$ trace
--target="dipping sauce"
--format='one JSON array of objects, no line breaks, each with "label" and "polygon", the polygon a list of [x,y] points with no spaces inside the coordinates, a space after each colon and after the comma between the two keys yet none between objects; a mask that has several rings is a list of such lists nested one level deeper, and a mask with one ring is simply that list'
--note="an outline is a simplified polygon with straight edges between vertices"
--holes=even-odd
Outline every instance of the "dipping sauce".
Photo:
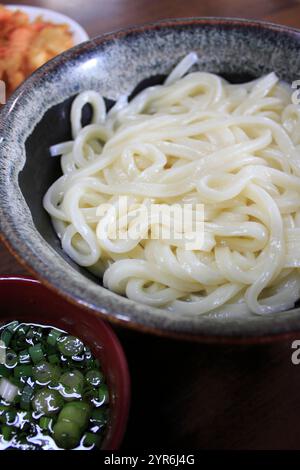
[{"label": "dipping sauce", "polygon": [[64,331],[51,327],[14,321],[0,328],[0,450],[8,449],[31,450],[54,450],[63,449],[90,450],[98,448],[103,440],[109,418],[109,393],[99,361],[93,355],[91,351],[80,339],[70,335]]}]

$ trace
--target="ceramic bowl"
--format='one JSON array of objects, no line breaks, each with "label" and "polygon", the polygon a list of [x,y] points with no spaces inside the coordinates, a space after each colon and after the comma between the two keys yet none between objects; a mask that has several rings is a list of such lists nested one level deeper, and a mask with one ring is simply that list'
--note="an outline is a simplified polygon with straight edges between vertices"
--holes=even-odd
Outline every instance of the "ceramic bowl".
[{"label": "ceramic bowl", "polygon": [[220,320],[206,316],[175,315],[163,310],[142,305],[111,292],[101,286],[101,282],[73,262],[63,253],[48,216],[42,206],[42,197],[50,185],[60,174],[59,159],[50,158],[48,149],[53,144],[70,139],[70,107],[73,99],[80,92],[87,89],[95,89],[111,102],[123,94],[129,94],[150,84],[160,83],[179,60],[192,50],[198,52],[199,60],[198,69],[219,74],[234,82],[241,82],[274,71],[284,80],[290,83],[299,77],[300,67],[300,32],[294,29],[266,23],[234,19],[194,18],[195,19],[168,20],[154,24],[136,27],[99,37],[73,48],[54,59],[37,71],[16,91],[2,111],[0,121],[0,229],[8,247],[44,284],[70,301],[96,313],[103,318],[144,331],[203,341],[252,341],[272,339],[300,330],[300,308],[263,318],[252,314],[249,318]]},{"label": "ceramic bowl", "polygon": [[0,325],[16,320],[21,322],[52,326],[62,329],[79,338],[90,347],[95,356],[99,359],[105,373],[110,391],[111,417],[106,436],[101,447],[106,450],[114,450],[119,448],[126,428],[130,401],[130,380],[127,362],[123,349],[112,329],[96,315],[88,314],[81,310],[80,306],[75,306],[54,294],[35,279],[21,277],[0,277],[0,294],[1,300]]}]

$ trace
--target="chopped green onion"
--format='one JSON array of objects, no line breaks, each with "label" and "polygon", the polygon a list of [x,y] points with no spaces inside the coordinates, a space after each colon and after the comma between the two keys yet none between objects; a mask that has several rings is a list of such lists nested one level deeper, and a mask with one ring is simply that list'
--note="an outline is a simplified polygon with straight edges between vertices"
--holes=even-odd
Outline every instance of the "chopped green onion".
[{"label": "chopped green onion", "polygon": [[31,377],[33,372],[33,369],[31,365],[27,365],[23,364],[25,365],[16,366],[14,369],[14,374],[15,378],[20,380],[22,378]]},{"label": "chopped green onion", "polygon": [[7,378],[8,376],[9,378],[10,372],[4,365],[0,365],[0,378],[3,377]]},{"label": "chopped green onion", "polygon": [[9,407],[8,405],[0,405],[0,416],[6,411],[10,408]]},{"label": "chopped green onion", "polygon": [[26,334],[26,338],[28,339],[32,339],[34,336],[34,329],[33,327],[29,327],[29,328]]},{"label": "chopped green onion", "polygon": [[20,351],[24,350],[27,346],[26,342],[24,337],[17,338],[16,339],[14,335],[10,344],[11,348],[15,350],[15,352],[19,353]]},{"label": "chopped green onion", "polygon": [[82,444],[86,447],[98,446],[100,442],[101,439],[99,435],[92,433],[89,432],[85,433],[82,440]]},{"label": "chopped green onion", "polygon": [[16,353],[11,349],[8,349],[6,352],[5,364],[7,368],[14,368],[18,362],[18,357]]},{"label": "chopped green onion", "polygon": [[12,322],[6,326],[6,329],[12,332],[13,333],[14,333],[19,325],[19,322],[18,321],[14,321]]},{"label": "chopped green onion", "polygon": [[35,345],[30,347],[29,349],[29,353],[33,362],[36,363],[40,362],[44,359],[44,355],[41,344],[39,343]]},{"label": "chopped green onion", "polygon": [[17,414],[17,420],[16,427],[21,430],[22,434],[23,433],[28,429],[31,430],[32,428],[32,424],[34,419],[31,412],[20,410]]},{"label": "chopped green onion", "polygon": [[0,381],[0,395],[5,401],[9,402],[13,402],[18,393],[19,389],[17,386],[13,385],[10,381],[5,378],[1,378]]},{"label": "chopped green onion", "polygon": [[87,372],[86,377],[85,377],[88,384],[94,387],[98,387],[103,382],[104,378],[103,373],[98,370],[96,370],[92,369]]},{"label": "chopped green onion", "polygon": [[58,417],[58,422],[63,421],[69,421],[76,424],[82,432],[86,429],[91,413],[91,406],[87,403],[77,401],[79,402],[71,402],[65,405],[61,411]]},{"label": "chopped green onion", "polygon": [[4,342],[5,346],[8,347],[14,334],[14,332],[17,327],[19,323],[16,321],[15,321],[6,326],[5,329],[1,330],[1,335],[0,339]]},{"label": "chopped green onion", "polygon": [[72,336],[65,336],[61,338],[60,338],[58,342],[57,341],[58,347],[58,348],[63,355],[67,357],[71,357],[77,355],[79,355],[83,350],[84,346],[82,342],[77,338]]},{"label": "chopped green onion", "polygon": [[61,375],[61,371],[59,367],[51,364],[45,361],[40,363],[33,367],[33,375],[36,381],[41,385],[45,385],[51,382],[52,381],[57,381]]},{"label": "chopped green onion", "polygon": [[16,332],[18,336],[22,336],[26,335],[27,331],[28,333],[29,327],[29,326],[24,324],[20,324]]},{"label": "chopped green onion", "polygon": [[51,416],[59,412],[62,407],[64,403],[62,398],[60,394],[55,390],[51,390],[47,388],[43,388],[36,393],[33,399],[32,405],[35,411],[42,413],[47,416]]},{"label": "chopped green onion", "polygon": [[14,427],[5,425],[1,426],[1,433],[5,441],[10,441],[14,434],[15,434],[15,430]]},{"label": "chopped green onion", "polygon": [[108,413],[106,408],[99,408],[101,409],[96,409],[92,412],[91,419],[92,423],[95,424],[99,426],[103,426],[107,423],[108,419]]},{"label": "chopped green onion", "polygon": [[47,343],[52,346],[55,346],[58,339],[62,334],[62,332],[58,330],[54,329],[52,329],[49,334],[47,338]]},{"label": "chopped green onion", "polygon": [[30,410],[31,402],[34,391],[33,387],[27,384],[24,388],[22,392],[20,404],[20,407],[25,410]]},{"label": "chopped green onion", "polygon": [[29,327],[25,327],[25,325],[20,325],[16,331],[13,338],[12,339],[12,344],[11,342],[13,349],[17,352],[19,352],[23,350],[27,347],[26,334],[27,330],[28,332]]},{"label": "chopped green onion", "polygon": [[66,400],[72,400],[75,398],[81,398],[83,390],[84,382],[84,377],[82,373],[77,370],[73,370],[75,371],[65,373],[61,376],[59,381],[61,385],[60,392],[65,399]]},{"label": "chopped green onion", "polygon": [[50,428],[53,421],[51,418],[44,416],[42,417],[41,417],[39,421],[39,425],[42,430],[47,431],[51,430]]},{"label": "chopped green onion", "polygon": [[88,402],[92,404],[92,405],[96,404],[99,405],[98,400],[98,390],[94,388],[89,388],[84,392],[83,399]]},{"label": "chopped green onion", "polygon": [[19,363],[22,364],[27,364],[31,362],[31,359],[28,350],[24,350],[19,353]]},{"label": "chopped green onion", "polygon": [[49,363],[54,364],[59,364],[60,362],[60,357],[56,354],[50,354],[49,356],[48,354],[48,359]]},{"label": "chopped green onion", "polygon": [[64,449],[72,449],[76,447],[79,443],[81,435],[79,427],[73,422],[63,421],[58,421],[53,428],[53,433],[54,431],[53,437],[55,441],[58,446]]},{"label": "chopped green onion", "polygon": [[[19,387],[19,391],[18,393],[14,399],[12,403],[14,406],[18,405],[20,402],[20,398],[21,398],[20,394],[21,392]],[[18,386],[17,384],[16,386]]]},{"label": "chopped green onion", "polygon": [[42,328],[30,327],[26,335],[26,342],[32,345],[36,344],[41,340],[42,336]]},{"label": "chopped green onion", "polygon": [[4,329],[1,334],[1,341],[6,345],[4,346],[8,347],[12,338],[13,334],[12,332],[7,329]]},{"label": "chopped green onion", "polygon": [[100,403],[101,404],[105,404],[109,403],[109,395],[108,388],[106,384],[102,384],[99,388],[98,392],[98,396]]},{"label": "chopped green onion", "polygon": [[9,409],[3,413],[0,418],[0,421],[7,425],[13,425],[15,422],[17,414],[15,410],[11,410]]}]

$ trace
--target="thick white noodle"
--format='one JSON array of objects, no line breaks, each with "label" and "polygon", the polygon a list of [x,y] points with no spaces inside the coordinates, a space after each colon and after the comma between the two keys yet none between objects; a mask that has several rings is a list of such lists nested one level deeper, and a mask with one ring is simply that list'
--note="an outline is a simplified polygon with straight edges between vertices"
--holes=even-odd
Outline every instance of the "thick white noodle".
[{"label": "thick white noodle", "polygon": [[[300,110],[291,101],[291,90],[273,73],[248,83],[232,85],[217,75],[201,72],[186,73],[198,60],[193,52],[185,57],[170,74],[164,84],[145,89],[129,102],[126,96],[122,96],[110,111],[106,112],[104,99],[95,91],[85,91],[74,100],[71,112],[73,141],[59,143],[50,149],[52,156],[61,155],[62,176],[49,189],[44,198],[44,206],[51,216],[63,248],[71,258],[103,279],[104,286],[117,293],[148,305],[167,309],[177,314],[195,315],[210,314],[225,321],[229,318],[241,318],[250,314],[267,315],[292,308],[300,295]],[[186,204],[204,204],[204,238],[201,249],[188,250],[179,239],[151,239],[148,232],[155,226],[171,227],[172,217],[159,221],[154,218],[139,226],[138,236],[125,239],[111,236],[117,228],[124,234],[131,235],[136,226],[128,221],[136,208],[153,204]],[[93,111],[91,123],[83,128],[81,123],[82,109],[89,102]],[[123,205],[121,196],[128,196],[131,205]],[[111,205],[106,212],[100,210],[103,204]]]}]

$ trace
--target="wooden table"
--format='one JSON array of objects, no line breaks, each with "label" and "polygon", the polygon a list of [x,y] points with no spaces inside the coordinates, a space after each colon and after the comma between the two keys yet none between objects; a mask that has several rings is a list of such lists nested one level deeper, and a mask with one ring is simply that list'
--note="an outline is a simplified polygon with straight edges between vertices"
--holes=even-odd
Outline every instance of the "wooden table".
[{"label": "wooden table", "polygon": [[[122,450],[139,449],[223,449],[300,449],[300,366],[291,365],[291,340],[268,345],[240,346],[201,345],[166,340],[125,331],[118,331],[128,357],[132,380],[132,407],[128,429]],[[135,24],[171,17],[196,16],[224,16],[266,19],[300,28],[300,1],[294,0],[201,0],[41,0],[23,2],[58,10],[71,16],[85,27],[91,36]],[[16,262],[4,247],[0,247],[0,274],[26,274],[26,270]]]}]

